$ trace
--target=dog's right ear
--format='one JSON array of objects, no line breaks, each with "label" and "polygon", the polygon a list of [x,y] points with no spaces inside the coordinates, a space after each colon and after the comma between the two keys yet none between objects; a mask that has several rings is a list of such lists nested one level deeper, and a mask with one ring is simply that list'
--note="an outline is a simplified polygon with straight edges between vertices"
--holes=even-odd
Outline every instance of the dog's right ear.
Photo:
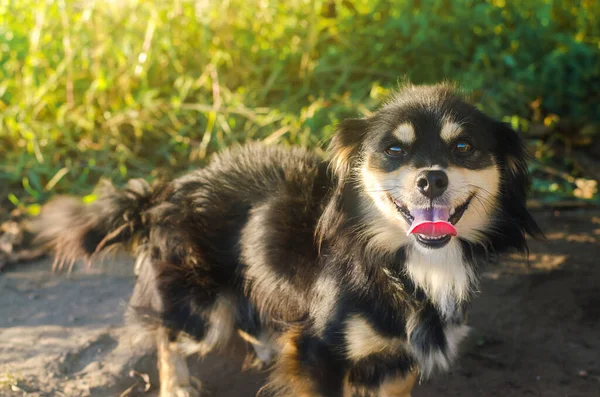
[{"label": "dog's right ear", "polygon": [[330,166],[332,171],[339,181],[343,181],[349,175],[352,163],[359,151],[362,142],[367,130],[367,119],[346,119],[339,124],[338,129],[329,146],[328,150],[330,161]]},{"label": "dog's right ear", "polygon": [[327,203],[319,219],[315,232],[315,236],[317,244],[319,250],[324,239],[334,239],[337,234],[337,230],[344,222],[344,214],[342,210],[343,202],[344,192],[348,185],[345,183],[350,174],[352,165],[358,154],[364,137],[367,130],[367,119],[348,119],[341,122],[328,148],[329,168],[333,175],[333,186]]}]

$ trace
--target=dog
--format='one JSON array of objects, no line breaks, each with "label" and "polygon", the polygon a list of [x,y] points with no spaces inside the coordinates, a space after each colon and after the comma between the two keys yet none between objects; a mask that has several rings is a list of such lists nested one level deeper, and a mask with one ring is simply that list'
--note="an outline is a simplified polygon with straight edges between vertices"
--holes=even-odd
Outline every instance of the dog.
[{"label": "dog", "polygon": [[510,126],[491,118],[469,103],[458,89],[448,83],[429,86],[404,85],[370,117],[341,121],[324,158],[304,149],[250,144],[233,148],[214,156],[207,166],[165,183],[151,185],[141,179],[130,180],[122,190],[105,184],[95,202],[86,205],[76,198],[60,197],[45,205],[40,218],[40,238],[55,251],[59,263],[91,258],[112,246],[125,246],[135,255],[137,280],[128,308],[127,318],[152,330],[157,346],[161,397],[198,395],[186,365],[186,356],[206,353],[226,344],[235,332],[253,346],[256,359],[272,368],[269,382],[262,391],[268,395],[293,397],[410,396],[415,380],[449,368],[459,352],[460,343],[469,331],[464,319],[477,286],[481,268],[509,249],[526,250],[526,235],[538,236],[542,233],[526,207],[528,176],[524,143]]}]

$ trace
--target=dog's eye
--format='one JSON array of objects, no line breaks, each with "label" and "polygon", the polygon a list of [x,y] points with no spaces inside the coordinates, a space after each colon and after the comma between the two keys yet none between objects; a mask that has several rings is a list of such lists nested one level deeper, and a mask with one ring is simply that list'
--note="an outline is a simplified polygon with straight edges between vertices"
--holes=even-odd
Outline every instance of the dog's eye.
[{"label": "dog's eye", "polygon": [[472,151],[473,149],[472,145],[469,143],[465,141],[459,141],[456,143],[455,150],[456,152],[461,153],[468,153]]},{"label": "dog's eye", "polygon": [[402,147],[398,145],[393,145],[386,149],[385,152],[388,156],[396,157],[401,156],[406,154],[406,153]]}]

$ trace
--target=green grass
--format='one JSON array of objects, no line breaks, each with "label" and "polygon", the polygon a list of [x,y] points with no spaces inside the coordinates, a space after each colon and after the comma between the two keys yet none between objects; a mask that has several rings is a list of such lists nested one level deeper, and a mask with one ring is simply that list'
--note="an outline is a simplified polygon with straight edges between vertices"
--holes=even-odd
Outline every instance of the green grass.
[{"label": "green grass", "polygon": [[[525,132],[532,125],[572,122],[574,132],[591,125],[593,136],[600,119],[600,22],[592,16],[600,14],[600,3],[594,0],[574,1],[533,0],[526,2],[509,1],[437,0],[427,2],[371,0],[299,1],[246,0],[150,1],[134,0],[106,1],[64,1],[1,0],[0,9],[0,202],[19,206],[40,203],[57,193],[88,194],[100,177],[107,177],[121,183],[130,177],[162,177],[201,165],[209,154],[239,141],[254,140],[321,148],[340,118],[367,114],[404,79],[423,84],[452,79],[473,93],[485,111],[508,120]],[[578,176],[569,161],[553,155],[553,143],[572,139],[560,132],[555,140],[534,142],[539,163],[548,164]],[[575,180],[560,177],[537,181],[536,190],[546,195],[572,196]]]}]

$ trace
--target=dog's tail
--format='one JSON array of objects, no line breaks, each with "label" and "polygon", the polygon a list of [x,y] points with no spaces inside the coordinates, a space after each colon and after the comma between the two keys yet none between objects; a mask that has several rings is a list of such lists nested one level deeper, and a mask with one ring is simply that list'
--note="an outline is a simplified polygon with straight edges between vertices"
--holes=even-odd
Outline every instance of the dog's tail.
[{"label": "dog's tail", "polygon": [[146,212],[152,205],[158,189],[154,189],[143,179],[132,179],[121,189],[117,189],[107,181],[101,182],[96,192],[97,199],[88,204],[77,198],[65,196],[57,197],[46,204],[37,218],[32,221],[33,229],[37,236],[37,241],[43,244],[56,255],[52,270],[60,270],[67,266],[71,269],[76,260],[82,259],[89,263],[92,256],[120,242],[133,251],[136,244],[147,235],[149,227]]}]

